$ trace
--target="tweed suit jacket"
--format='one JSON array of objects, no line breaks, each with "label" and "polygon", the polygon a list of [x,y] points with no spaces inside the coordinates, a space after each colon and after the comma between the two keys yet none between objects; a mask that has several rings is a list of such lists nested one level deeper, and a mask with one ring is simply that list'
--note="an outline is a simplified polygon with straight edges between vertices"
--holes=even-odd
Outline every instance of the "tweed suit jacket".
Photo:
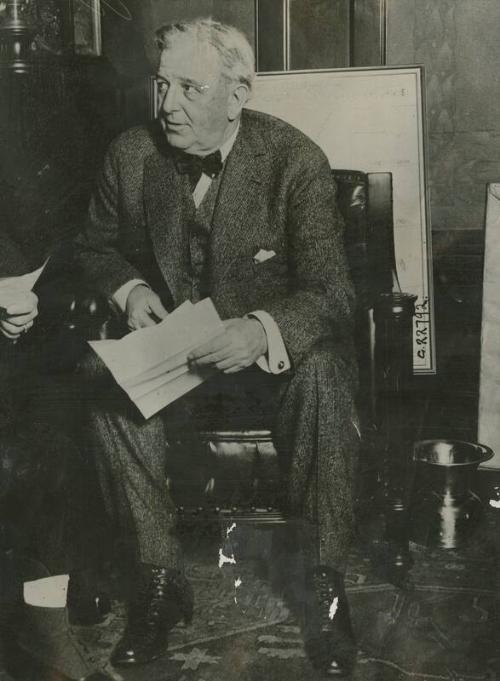
[{"label": "tweed suit jacket", "polygon": [[[278,324],[292,361],[297,362],[318,342],[329,339],[345,355],[352,356],[351,334],[354,299],[343,247],[343,223],[336,205],[335,187],[327,158],[309,138],[283,121],[262,113],[243,110],[239,134],[226,161],[214,213],[208,255],[209,293],[222,319],[238,317],[257,309],[268,311]],[[90,206],[86,228],[77,240],[77,254],[86,276],[108,296],[132,278],[145,279],[171,309],[190,297],[188,223],[192,204],[186,177],[177,173],[167,144],[156,125],[136,127],[120,135],[110,146]],[[257,264],[253,257],[262,249],[275,252],[276,256]]]}]

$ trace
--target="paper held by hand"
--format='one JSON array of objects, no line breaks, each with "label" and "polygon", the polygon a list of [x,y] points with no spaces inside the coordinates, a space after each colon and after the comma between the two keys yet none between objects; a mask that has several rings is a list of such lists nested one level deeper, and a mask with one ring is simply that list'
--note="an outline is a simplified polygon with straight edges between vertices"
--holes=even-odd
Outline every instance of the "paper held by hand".
[{"label": "paper held by hand", "polygon": [[149,418],[163,408],[200,384],[212,374],[214,370],[198,371],[188,364],[187,357],[191,350],[223,332],[224,326],[211,300],[207,298],[196,304],[186,301],[157,325],[137,330],[118,340],[89,341],[90,345],[103,361],[112,374],[117,383],[122,387],[139,409],[145,418]]},{"label": "paper held by hand", "polygon": [[32,290],[45,268],[50,258],[48,258],[41,267],[34,271],[23,275],[6,277],[0,279],[0,289],[7,289],[26,292]]}]

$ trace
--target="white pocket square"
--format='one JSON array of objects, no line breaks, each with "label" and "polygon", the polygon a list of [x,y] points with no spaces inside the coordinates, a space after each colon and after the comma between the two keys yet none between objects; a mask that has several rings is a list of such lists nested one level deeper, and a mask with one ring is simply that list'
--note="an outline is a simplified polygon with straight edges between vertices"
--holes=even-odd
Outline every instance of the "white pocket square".
[{"label": "white pocket square", "polygon": [[267,251],[269,250],[260,249],[253,258],[253,263],[258,264],[264,262],[270,259],[276,255],[275,251],[271,250]]}]

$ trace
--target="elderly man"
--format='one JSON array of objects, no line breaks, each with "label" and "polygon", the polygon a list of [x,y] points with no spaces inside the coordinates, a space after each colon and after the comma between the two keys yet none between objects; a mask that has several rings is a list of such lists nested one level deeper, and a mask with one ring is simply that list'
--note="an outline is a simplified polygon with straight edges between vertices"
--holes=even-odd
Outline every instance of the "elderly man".
[{"label": "elderly man", "polygon": [[[121,310],[131,330],[155,324],[186,299],[194,301],[209,295],[224,322],[225,333],[191,352],[189,359],[196,367],[215,367],[220,375],[186,397],[193,420],[210,392],[211,403],[228,404],[226,397],[246,400],[261,394],[274,415],[274,434],[288,484],[288,515],[317,527],[316,567],[307,578],[314,597],[303,602],[306,645],[316,666],[333,675],[351,666],[355,651],[342,578],[352,527],[352,493],[356,454],[356,433],[351,419],[356,378],[351,341],[353,300],[343,249],[342,228],[328,161],[318,147],[298,130],[273,117],[245,109],[254,76],[254,56],[246,39],[235,29],[208,19],[162,27],[156,33],[160,54],[157,76],[159,115],[155,124],[126,131],[111,145],[91,204],[85,233],[79,239],[79,257],[87,275]],[[147,662],[165,651],[168,630],[182,618],[191,619],[193,595],[183,575],[174,508],[164,481],[166,451],[174,420],[170,408],[145,422],[128,406],[122,396],[102,387],[100,403],[95,406],[93,424],[106,501],[128,519],[136,534],[139,568],[138,589],[130,604],[127,628],[112,657],[115,664]],[[332,602],[338,607],[336,617],[331,617]]]}]

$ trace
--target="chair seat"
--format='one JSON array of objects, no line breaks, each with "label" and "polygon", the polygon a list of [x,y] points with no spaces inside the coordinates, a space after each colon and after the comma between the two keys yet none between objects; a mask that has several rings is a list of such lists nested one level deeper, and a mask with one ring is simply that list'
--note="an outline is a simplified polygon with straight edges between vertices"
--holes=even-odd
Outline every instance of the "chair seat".
[{"label": "chair seat", "polygon": [[[202,455],[189,449],[182,440],[171,446],[168,459],[167,482],[173,498],[179,505],[177,509],[186,514],[215,513],[237,517],[240,522],[248,521],[266,524],[274,524],[283,522],[282,476],[276,451],[270,430],[212,430],[199,433],[202,449]],[[196,464],[190,466],[190,457]]]}]

